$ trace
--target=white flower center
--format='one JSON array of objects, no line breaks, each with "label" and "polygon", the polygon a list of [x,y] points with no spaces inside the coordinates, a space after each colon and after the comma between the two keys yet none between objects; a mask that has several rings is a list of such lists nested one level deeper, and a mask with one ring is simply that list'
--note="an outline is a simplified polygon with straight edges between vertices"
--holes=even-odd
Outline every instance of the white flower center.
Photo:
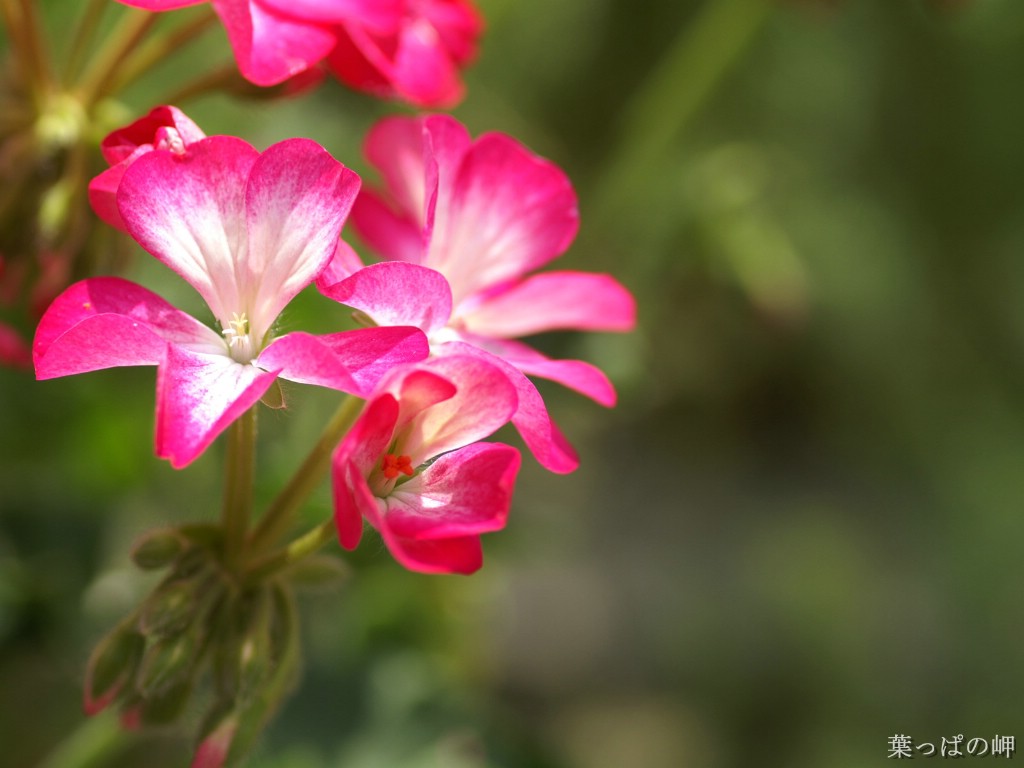
[{"label": "white flower center", "polygon": [[256,345],[250,334],[250,324],[245,311],[240,314],[232,312],[232,319],[227,323],[222,332],[225,338],[230,356],[235,360],[241,363],[249,363],[253,358],[256,351]]}]

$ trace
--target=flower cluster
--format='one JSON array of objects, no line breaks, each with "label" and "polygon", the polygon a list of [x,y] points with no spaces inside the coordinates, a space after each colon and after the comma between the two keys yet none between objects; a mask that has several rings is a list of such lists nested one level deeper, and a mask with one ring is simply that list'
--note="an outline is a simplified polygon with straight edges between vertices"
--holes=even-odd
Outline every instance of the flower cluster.
[{"label": "flower cluster", "polygon": [[[503,526],[520,458],[514,447],[477,443],[511,421],[542,465],[556,472],[572,471],[579,462],[526,374],[553,379],[611,406],[615,391],[600,370],[582,361],[548,359],[512,337],[557,328],[627,330],[635,320],[631,295],[610,276],[568,271],[524,275],[564,252],[577,230],[576,199],[564,173],[505,135],[491,134],[472,141],[463,126],[449,117],[388,118],[372,129],[366,150],[385,178],[386,191],[358,193],[359,177],[309,140],[291,139],[259,152],[236,137],[206,136],[177,109],[161,106],[144,119],[111,135],[103,145],[112,166],[91,184],[92,201],[100,216],[127,231],[145,249],[188,281],[206,301],[217,327],[210,328],[143,287],[115,277],[88,278],[70,287],[49,308],[38,327],[33,351],[37,377],[43,379],[117,366],[157,365],[156,453],[180,468],[191,462],[230,424],[269,393],[277,378],[328,387],[368,400],[364,413],[334,451],[333,477],[338,539],[348,549],[359,543],[363,518],[378,530],[397,560],[415,571],[468,573],[480,567],[479,534]],[[289,300],[314,280],[325,295],[365,314],[373,327],[318,336],[298,331],[277,336],[274,322]],[[351,210],[360,234],[388,260],[365,267],[339,234]]]},{"label": "flower cluster", "polygon": [[[34,6],[22,0],[20,13],[4,15],[23,86],[15,95],[0,92],[11,118],[0,126],[0,173],[37,180],[29,200],[33,227],[22,234],[21,210],[0,199],[0,307],[17,297],[33,271],[32,305],[41,315],[30,350],[16,331],[0,322],[0,364],[33,366],[39,380],[122,366],[156,366],[155,453],[178,469],[188,466],[225,433],[225,495],[221,520],[161,529],[142,539],[132,555],[138,567],[166,572],[151,594],[99,643],[86,670],[85,707],[89,714],[116,705],[126,726],[174,721],[192,701],[207,707],[192,768],[216,768],[238,762],[286,694],[300,665],[293,587],[331,539],[352,550],[371,527],[401,566],[422,573],[471,574],[483,566],[481,536],[505,527],[522,458],[517,447],[486,440],[510,423],[541,466],[560,474],[576,469],[579,457],[552,418],[531,376],[554,381],[610,407],[616,392],[603,372],[585,361],[550,359],[518,339],[551,330],[628,331],[636,323],[633,296],[609,274],[538,270],[568,250],[578,230],[577,198],[566,174],[507,135],[492,133],[474,139],[462,124],[444,115],[387,117],[372,127],[364,148],[381,186],[363,190],[358,176],[311,139],[291,138],[260,151],[239,137],[207,134],[180,109],[165,105],[110,133],[92,153],[110,97],[217,18],[225,29],[240,74],[254,85],[296,91],[328,71],[355,89],[421,106],[450,106],[463,97],[461,69],[474,58],[483,23],[470,0],[119,0],[124,5],[155,12],[198,6],[187,21],[150,46],[140,44],[155,17],[126,9],[109,50],[98,52],[77,77],[77,60],[101,22],[103,3],[89,3],[71,43],[66,79],[56,82],[41,61]],[[348,395],[294,475],[251,528],[256,412],[286,406],[281,380],[337,390]],[[124,234],[195,289],[208,309],[198,319],[112,269],[79,269],[76,262],[97,233],[125,242]],[[280,327],[285,306],[308,287],[351,309],[361,328],[321,334]],[[316,528],[288,541],[300,505],[328,474],[332,485],[334,514]],[[363,244],[379,258],[368,264],[340,236],[350,216]],[[184,87],[185,94],[230,84],[216,73]],[[337,575],[339,560],[331,558],[311,570]],[[227,75],[234,84],[242,82],[231,64]]]}]

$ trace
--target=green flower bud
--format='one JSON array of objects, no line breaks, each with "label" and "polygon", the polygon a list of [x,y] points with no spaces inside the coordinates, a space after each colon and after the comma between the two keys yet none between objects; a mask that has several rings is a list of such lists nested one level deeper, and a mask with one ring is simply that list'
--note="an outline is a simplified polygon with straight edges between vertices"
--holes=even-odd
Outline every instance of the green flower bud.
[{"label": "green flower bud", "polygon": [[150,643],[145,651],[137,672],[135,684],[138,691],[144,699],[151,699],[166,693],[189,679],[198,659],[200,647],[196,633],[186,633],[176,637],[161,639]]},{"label": "green flower bud", "polygon": [[337,557],[329,555],[313,555],[300,561],[288,569],[287,574],[288,581],[298,589],[324,590],[335,589],[349,579],[351,575],[351,567],[344,561]]},{"label": "green flower bud", "polygon": [[102,639],[92,653],[86,667],[84,691],[84,709],[87,715],[93,715],[101,711],[120,697],[133,677],[143,654],[145,643],[144,638],[132,629],[129,624],[125,623],[117,627]]},{"label": "green flower bud", "polygon": [[186,542],[179,531],[167,528],[150,531],[136,542],[131,551],[131,558],[138,567],[144,570],[152,570],[164,568],[172,564],[185,550]]}]

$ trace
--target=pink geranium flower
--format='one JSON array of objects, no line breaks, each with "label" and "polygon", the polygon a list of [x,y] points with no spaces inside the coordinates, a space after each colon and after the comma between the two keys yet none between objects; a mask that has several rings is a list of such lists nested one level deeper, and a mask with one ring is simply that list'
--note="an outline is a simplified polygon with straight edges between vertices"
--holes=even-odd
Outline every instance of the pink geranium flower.
[{"label": "pink geranium flower", "polygon": [[580,392],[609,407],[615,403],[615,390],[598,368],[579,360],[552,360],[513,338],[554,329],[627,331],[635,325],[635,304],[629,292],[609,275],[567,271],[526,275],[565,252],[578,228],[577,200],[570,183],[562,171],[504,134],[485,134],[473,142],[463,126],[447,115],[420,118],[385,118],[373,128],[367,142],[367,156],[384,176],[385,192],[364,191],[357,200],[352,217],[363,240],[390,261],[360,269],[349,250],[340,250],[334,264],[317,281],[325,295],[363,311],[379,325],[416,325],[428,334],[434,354],[476,355],[502,368],[517,388],[519,407],[512,420],[539,461],[554,472],[571,472],[578,464],[577,455],[549,416],[537,390],[524,373],[551,379]]},{"label": "pink geranium flower", "polygon": [[92,278],[73,285],[53,302],[37,328],[33,352],[37,378],[44,379],[116,366],[157,364],[156,453],[179,468],[194,460],[231,422],[259,400],[278,377],[324,384],[365,397],[393,364],[424,358],[427,351],[422,334],[414,329],[372,329],[320,338],[295,333],[272,340],[272,326],[283,307],[328,264],[359,186],[359,178],[313,142],[303,139],[286,140],[261,153],[240,139],[222,136],[195,141],[184,154],[160,151],[143,154],[125,171],[117,192],[118,208],[130,234],[149,252],[177,272],[202,295],[222,330],[216,332],[142,287],[118,278]]},{"label": "pink geranium flower", "polygon": [[128,231],[117,207],[117,191],[126,170],[139,156],[155,150],[164,150],[182,156],[190,145],[206,137],[202,130],[178,108],[171,106],[159,106],[150,111],[148,115],[109,134],[100,144],[101,153],[111,167],[93,179],[88,186],[89,201],[93,209],[102,220],[122,231]]},{"label": "pink geranium flower", "polygon": [[478,443],[508,421],[516,409],[516,391],[505,375],[493,366],[474,358],[453,356],[403,368],[387,378],[333,456],[335,519],[341,544],[352,550],[360,541],[363,517],[378,531],[394,557],[408,569],[432,573],[472,573],[483,564],[479,535],[504,528],[520,460],[518,450],[504,444]]},{"label": "pink geranium flower", "polygon": [[[440,106],[453,104],[463,95],[458,70],[474,57],[483,22],[470,0],[210,0],[223,23],[243,77],[260,86],[276,85],[327,59],[331,70],[347,85],[382,96],[400,98],[419,105]],[[208,0],[120,0],[126,4],[155,11],[171,10]]]},{"label": "pink geranium flower", "polygon": [[328,58],[328,65],[338,78],[351,87],[388,98],[398,98],[422,107],[449,107],[461,100],[464,90],[458,71],[475,57],[479,38],[483,29],[482,18],[469,0],[404,0],[398,25],[383,31],[357,21],[344,22],[340,27],[337,44]]}]

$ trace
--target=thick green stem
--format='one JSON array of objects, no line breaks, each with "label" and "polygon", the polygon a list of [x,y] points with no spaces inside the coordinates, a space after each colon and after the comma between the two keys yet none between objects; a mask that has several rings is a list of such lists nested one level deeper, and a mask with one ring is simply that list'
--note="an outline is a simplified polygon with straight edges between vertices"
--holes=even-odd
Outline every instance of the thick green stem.
[{"label": "thick green stem", "polygon": [[257,581],[262,581],[273,574],[298,562],[319,550],[324,544],[335,539],[336,535],[336,529],[333,519],[329,519],[323,523],[292,542],[282,549],[263,558],[254,564],[246,574],[247,578]]},{"label": "thick green stem", "polygon": [[256,410],[254,406],[240,417],[229,429],[225,468],[225,489],[222,522],[224,533],[224,562],[228,569],[236,569],[243,552],[252,509],[255,454],[255,428]]},{"label": "thick green stem", "polygon": [[84,105],[88,108],[109,94],[124,59],[132,53],[145,37],[157,20],[157,14],[130,8],[109,38],[89,64],[86,71],[76,86]]},{"label": "thick green stem", "polygon": [[771,15],[773,4],[767,0],[707,0],[697,18],[683,30],[669,51],[626,105],[620,127],[620,144],[610,159],[599,195],[600,210],[606,211],[614,207],[624,194],[629,196],[657,166],[675,140],[736,62]]},{"label": "thick green stem", "polygon": [[321,481],[329,468],[333,450],[354,422],[362,407],[364,401],[350,394],[336,412],[315,445],[288,484],[273,501],[251,536],[251,551],[257,551],[272,545],[288,528],[295,513]]},{"label": "thick green stem", "polygon": [[115,759],[138,741],[139,735],[123,730],[113,712],[107,712],[98,716],[87,719],[65,739],[39,764],[38,768],[99,768],[110,765]]}]

